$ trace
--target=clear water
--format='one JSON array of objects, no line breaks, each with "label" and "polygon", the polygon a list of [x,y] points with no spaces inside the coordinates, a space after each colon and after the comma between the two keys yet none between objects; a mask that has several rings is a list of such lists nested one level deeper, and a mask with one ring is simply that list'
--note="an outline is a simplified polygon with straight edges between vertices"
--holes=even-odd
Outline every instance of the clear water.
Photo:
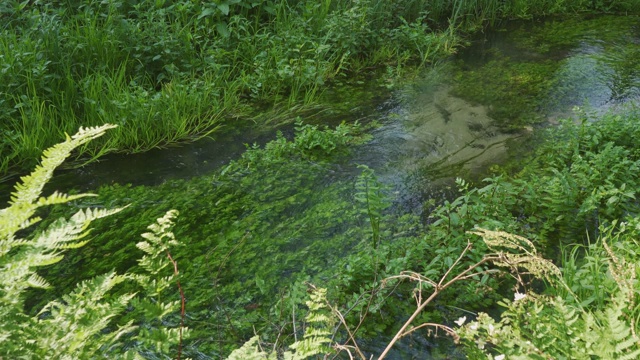
[{"label": "clear water", "polygon": [[[325,105],[309,117],[314,122],[334,125],[342,121],[376,122],[382,125],[372,131],[372,141],[356,150],[345,163],[365,164],[374,169],[380,180],[393,188],[396,212],[422,213],[425,200],[432,198],[440,199],[449,195],[448,186],[456,176],[476,178],[482,176],[491,165],[508,161],[514,152],[526,152],[524,139],[542,128],[555,125],[560,118],[573,116],[573,107],[580,106],[595,112],[610,110],[624,103],[640,100],[640,23],[637,19],[609,17],[575,31],[568,35],[556,34],[560,29],[574,26],[552,20],[536,23],[510,23],[503,28],[482,33],[465,49],[446,63],[427,70],[419,78],[400,89],[390,92],[376,80],[351,89],[352,96],[345,99],[338,90],[327,90],[327,98],[343,101]],[[50,187],[65,190],[73,188],[85,191],[113,183],[154,186],[173,179],[186,179],[212,173],[242,153],[246,143],[264,143],[274,137],[274,131],[262,132],[248,129],[179,147],[156,150],[137,155],[113,155],[79,169],[59,171]],[[435,346],[431,341],[415,338],[402,342],[389,359],[420,359],[431,358],[430,352]],[[508,128],[493,117],[497,113],[522,115],[526,120]],[[531,97],[532,111],[525,109],[504,109],[518,97]],[[499,87],[502,78],[525,89],[543,89],[537,92],[515,93]],[[327,177],[327,181],[356,175],[355,166],[338,166],[336,177]],[[545,73],[519,74],[517,66],[531,66],[545,63]],[[461,90],[472,87],[494,95],[484,97],[491,101],[479,101],[483,96],[464,96]],[[535,75],[552,85],[543,86],[525,77]],[[375,341],[367,344],[366,348],[375,353],[381,347]],[[514,66],[515,70],[506,76],[503,72],[507,66]],[[286,127],[281,129],[287,135],[291,135],[291,129]]]}]

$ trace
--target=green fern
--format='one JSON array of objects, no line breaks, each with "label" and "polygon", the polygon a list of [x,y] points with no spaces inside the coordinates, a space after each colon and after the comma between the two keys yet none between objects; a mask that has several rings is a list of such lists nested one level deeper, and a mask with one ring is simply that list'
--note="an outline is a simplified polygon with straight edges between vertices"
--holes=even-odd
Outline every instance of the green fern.
[{"label": "green fern", "polygon": [[[635,275],[637,266],[618,257],[602,239],[601,243],[609,254],[609,271],[618,286],[610,295],[609,301],[600,308],[591,308],[579,301],[575,294],[571,293],[567,299],[559,296],[542,296],[531,293],[518,295],[515,301],[505,300],[501,303],[507,309],[502,313],[500,323],[485,314],[480,314],[476,320],[460,328],[458,333],[468,346],[470,354],[481,355],[499,354],[511,359],[636,359],[640,357],[640,339],[636,336],[632,319],[633,314],[628,310],[634,307],[636,288]],[[559,269],[536,254],[529,241],[521,237],[499,232],[480,230],[475,233],[481,236],[494,251],[498,246],[511,251],[502,254],[498,265],[514,268],[524,268],[537,277],[547,279],[551,286],[563,286],[567,291],[570,287],[565,284]],[[484,345],[488,343],[492,344],[491,350]]]},{"label": "green fern", "polygon": [[108,326],[113,318],[124,311],[135,294],[129,294],[107,299],[107,294],[114,286],[127,280],[127,276],[117,275],[113,272],[78,284],[75,291],[70,294],[63,296],[62,301],[54,301],[46,305],[39,313],[30,337],[35,341],[36,348],[33,353],[44,351],[41,355],[53,358],[61,358],[65,357],[79,359],[90,358],[94,354],[99,353],[101,348],[111,346],[121,336],[134,330],[131,321],[116,331],[100,336],[100,340],[96,342],[96,336]]},{"label": "green fern", "polygon": [[292,344],[290,348],[296,350],[295,356],[290,357],[290,359],[304,359],[317,354],[329,352],[327,345],[331,343],[331,326],[334,321],[326,303],[326,289],[316,287],[310,295],[310,300],[305,303],[310,310],[306,318],[307,326],[303,339]]},{"label": "green fern", "polygon": [[[149,231],[141,236],[147,240],[137,243],[137,247],[146,253],[138,262],[141,268],[145,270],[144,274],[131,275],[143,289],[144,297],[137,297],[132,300],[132,305],[135,310],[131,316],[153,320],[141,329],[138,338],[138,348],[162,354],[169,354],[175,339],[182,340],[187,329],[181,324],[179,328],[168,328],[161,323],[181,305],[178,299],[182,299],[182,321],[184,317],[184,298],[183,293],[168,302],[163,299],[176,284],[180,287],[177,272],[177,265],[171,257],[170,250],[179,244],[171,230],[174,225],[174,220],[178,215],[178,211],[170,210],[154,224],[148,226]],[[173,274],[167,277],[167,271]]]},{"label": "green fern", "polygon": [[[328,353],[330,349],[328,345],[331,343],[331,329],[335,320],[326,302],[326,289],[314,287],[310,295],[310,300],[306,302],[309,312],[306,318],[307,326],[303,339],[296,341],[289,347],[296,352],[286,351],[282,355],[285,360],[303,360],[315,355]],[[274,360],[278,358],[276,352],[267,352],[260,348],[259,336],[255,335],[241,347],[233,351],[228,358],[228,360]]]},{"label": "green fern", "polygon": [[[119,212],[123,209],[82,209],[68,219],[56,219],[43,231],[24,237],[22,231],[42,220],[35,215],[37,210],[46,206],[64,203],[93,194],[67,195],[56,192],[46,197],[41,196],[42,190],[56,168],[79,146],[104,134],[112,125],[82,129],[74,136],[67,136],[66,141],[45,151],[40,165],[29,175],[22,178],[21,183],[17,184],[7,208],[0,210],[0,352],[3,358],[39,359],[44,358],[67,359],[90,359],[98,357],[131,359],[140,358],[139,354],[124,344],[123,336],[127,336],[127,341],[135,340],[139,344],[147,344],[153,341],[155,335],[160,334],[162,345],[152,349],[168,352],[168,347],[178,339],[178,330],[161,328],[150,331],[140,328],[132,338],[131,333],[137,329],[133,319],[117,326],[113,321],[132,305],[153,302],[155,307],[163,309],[145,315],[144,319],[161,319],[176,308],[176,302],[159,302],[159,294],[167,290],[174,276],[161,276],[168,263],[160,255],[177,243],[170,230],[175,212],[170,212],[151,227],[153,235],[144,235],[151,241],[142,247],[147,253],[140,263],[149,275],[116,274],[112,272],[80,283],[73,292],[49,303],[34,317],[24,313],[25,291],[30,288],[47,288],[51,285],[37,273],[37,269],[60,261],[67,250],[85,246],[91,221]],[[110,295],[111,289],[127,280],[137,280],[148,295],[143,301],[136,294]],[[136,347],[146,351],[151,347]]]},{"label": "green fern", "polygon": [[268,353],[262,350],[260,346],[260,338],[257,334],[249,340],[243,344],[243,346],[233,351],[227,359],[228,360],[276,360],[277,356],[276,352]]}]

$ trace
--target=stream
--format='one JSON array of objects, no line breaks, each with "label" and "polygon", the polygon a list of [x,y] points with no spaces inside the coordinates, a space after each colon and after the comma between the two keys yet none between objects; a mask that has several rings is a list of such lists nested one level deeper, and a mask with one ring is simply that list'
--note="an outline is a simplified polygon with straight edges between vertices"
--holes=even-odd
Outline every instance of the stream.
[{"label": "stream", "polygon": [[[350,96],[328,96],[328,101],[344,102],[339,107],[351,107],[348,111],[323,108],[310,116],[312,122],[336,125],[342,121],[379,122],[383,126],[373,131],[373,140],[352,157],[351,162],[371,166],[382,180],[399,188],[424,185],[460,176],[479,176],[491,165],[508,161],[515,140],[529,135],[537,128],[558,124],[558,119],[574,117],[574,107],[581,107],[595,115],[640,98],[640,27],[638,18],[600,17],[575,26],[577,21],[511,22],[501,28],[478,35],[450,61],[427,70],[409,84],[391,93],[381,85],[379,79],[348,89]],[[232,134],[218,135],[191,144],[132,155],[109,155],[97,162],[72,171],[61,171],[53,181],[57,188],[75,187],[85,191],[109,184],[156,185],[172,179],[185,179],[210,173],[237,157],[246,149],[245,144],[265,143],[273,138],[273,132],[261,133],[255,129],[245,128]],[[492,115],[504,117],[504,113],[510,114],[497,125]],[[504,129],[504,121],[516,122],[515,126]],[[577,26],[566,34],[559,30],[564,27]],[[521,102],[520,96],[527,96],[531,103]],[[529,64],[530,71],[518,72]],[[471,91],[486,92],[479,96]]]},{"label": "stream", "polygon": [[[132,207],[140,211],[156,206],[166,208],[164,192],[171,188],[194,198],[184,207],[195,213],[193,223],[188,220],[177,222],[189,229],[180,231],[194,239],[183,253],[191,260],[185,271],[203,280],[193,285],[194,289],[213,287],[235,286],[235,281],[253,288],[234,299],[230,289],[211,295],[205,290],[192,296],[201,308],[189,316],[197,329],[200,323],[219,322],[205,326],[206,331],[224,327],[222,319],[230,315],[247,317],[247,323],[268,315],[258,314],[252,310],[260,306],[267,313],[274,286],[279,287],[291,280],[302,281],[301,273],[318,274],[333,266],[334,259],[344,256],[359,246],[349,228],[353,226],[348,213],[341,215],[337,211],[354,208],[349,201],[339,207],[328,207],[315,194],[334,202],[353,196],[353,184],[360,171],[354,164],[368,165],[374,171],[379,181],[390,189],[393,212],[410,214],[424,218],[429,214],[425,203],[432,199],[436,202],[453,195],[453,181],[457,176],[479,181],[493,166],[516,160],[533,150],[534,144],[526,140],[541,129],[558,124],[561,119],[574,117],[577,106],[593,116],[640,100],[640,20],[636,17],[609,16],[585,19],[510,22],[474,36],[467,47],[447,61],[424,70],[413,80],[393,91],[387,89],[379,78],[347,89],[327,89],[326,99],[341,99],[339,106],[325,106],[308,117],[314,123],[335,125],[343,121],[348,123],[379,124],[371,132],[372,140],[358,147],[307,188],[303,180],[299,194],[294,188],[286,193],[288,203],[295,204],[280,213],[270,207],[240,218],[260,218],[244,228],[235,220],[232,228],[218,229],[214,219],[202,224],[209,193],[202,186],[217,186],[209,178],[246,150],[245,143],[264,144],[274,138],[274,132],[264,133],[249,129],[179,147],[155,150],[139,155],[112,155],[79,169],[59,171],[49,186],[62,190],[94,191],[100,187],[118,184],[113,196],[104,200],[104,204],[114,203],[117,194],[142,193],[148,200]],[[425,359],[450,350],[434,350],[432,343],[422,338],[400,343],[389,359]],[[199,338],[186,349],[194,359],[218,358],[217,345],[229,330],[224,329],[208,338]],[[74,276],[70,267],[95,265],[91,259],[118,253],[113,244],[112,250],[88,249],[88,259],[71,256],[52,274]],[[263,242],[263,248],[247,246],[235,260],[237,243]],[[379,352],[383,344],[368,343],[367,351]],[[344,218],[335,222],[323,217],[325,213]],[[143,225],[129,230],[133,236],[144,231]],[[291,137],[293,128],[285,126],[282,131],[286,137]],[[241,274],[237,269],[222,270],[226,267],[246,267]],[[260,233],[262,228],[274,230],[272,235]],[[282,262],[272,269],[273,264],[263,265],[258,262]],[[261,193],[267,201],[274,201],[267,193]],[[113,191],[103,187],[99,195]],[[329,245],[341,243],[340,251]],[[288,253],[279,259],[272,254]],[[215,235],[225,238],[214,243]],[[214,296],[208,306],[206,296]],[[217,315],[223,307],[226,315]],[[181,209],[187,220],[190,214]],[[283,243],[269,241],[282,238]],[[321,246],[313,242],[328,242]]]}]

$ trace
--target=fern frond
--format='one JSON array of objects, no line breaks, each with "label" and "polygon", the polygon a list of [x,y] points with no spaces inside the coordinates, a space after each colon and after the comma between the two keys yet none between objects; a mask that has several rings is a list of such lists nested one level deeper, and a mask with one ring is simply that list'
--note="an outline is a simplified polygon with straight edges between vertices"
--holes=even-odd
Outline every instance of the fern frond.
[{"label": "fern frond", "polygon": [[26,229],[42,220],[39,216],[35,216],[28,219],[19,225],[19,229],[22,230],[22,229]]},{"label": "fern frond", "polygon": [[311,356],[317,355],[323,353],[327,351],[327,347],[326,345],[330,343],[331,339],[325,336],[320,337],[316,336],[306,337],[305,333],[305,338],[291,345],[290,348],[296,350],[295,355],[288,357],[291,359],[306,359]]},{"label": "fern frond", "polygon": [[0,241],[0,257],[2,257],[6,255],[11,249],[29,244],[29,240],[20,238],[16,239],[13,235],[7,239],[1,240]]},{"label": "fern frond", "polygon": [[256,335],[249,340],[241,347],[235,350],[229,355],[228,360],[266,360],[277,359],[275,352],[270,355],[260,349],[259,344],[259,337],[260,336]]},{"label": "fern frond", "polygon": [[45,251],[61,249],[64,246],[75,246],[69,243],[82,238],[88,234],[86,230],[91,222],[97,219],[105,217],[119,212],[126,208],[126,207],[111,209],[86,209],[78,211],[68,220],[61,218],[48,227],[42,234],[35,239],[33,243],[34,247]]},{"label": "fern frond", "polygon": [[30,287],[37,288],[41,288],[43,289],[50,288],[50,284],[43,278],[37,274],[33,273],[27,280],[27,284],[28,283]]},{"label": "fern frond", "polygon": [[41,220],[39,217],[32,217],[37,209],[37,205],[31,204],[20,204],[22,205],[17,205],[4,209],[0,213],[0,240],[6,241],[10,242],[15,233],[20,230],[25,229]]},{"label": "fern frond", "polygon": [[40,198],[43,187],[51,177],[54,171],[71,153],[77,147],[99,136],[103,135],[105,131],[116,126],[108,124],[100,127],[88,128],[81,128],[77,134],[72,137],[67,136],[67,140],[44,151],[41,162],[29,175],[21,177],[21,181],[16,184],[10,200],[8,208],[0,210],[0,241],[7,241],[1,247],[3,253],[12,248],[15,233],[32,225],[41,219],[33,216],[36,210],[42,206],[67,202],[87,195],[75,195],[71,196],[55,193],[45,198]]},{"label": "fern frond", "polygon": [[109,216],[118,212],[129,206],[127,206],[120,208],[111,209],[93,208],[89,208],[79,211],[72,216],[70,220],[77,223],[87,223],[92,221],[98,219]]},{"label": "fern frond", "polygon": [[154,250],[152,246],[148,242],[144,241],[140,242],[139,241],[136,245],[137,248],[148,254],[153,254]]},{"label": "fern frond", "polygon": [[34,267],[49,265],[59,261],[62,257],[56,253],[46,254],[35,252],[26,252],[12,258],[10,263],[4,265],[0,274],[0,285],[2,289],[0,297],[0,302],[6,305],[12,304],[15,305],[21,301],[21,294],[27,288],[33,285],[38,285],[39,281],[29,282],[35,274]]},{"label": "fern frond", "polygon": [[604,315],[609,329],[611,332],[612,339],[617,342],[621,341],[625,339],[631,335],[631,331],[629,327],[625,322],[620,320],[622,313],[621,309],[616,307],[609,307],[605,310]]},{"label": "fern frond", "polygon": [[[35,339],[40,349],[50,349],[47,355],[55,358],[64,355],[80,358],[86,358],[96,352],[103,344],[93,341],[92,337],[96,335],[106,328],[113,317],[123,312],[135,294],[128,294],[113,298],[107,298],[106,294],[116,285],[126,280],[129,277],[122,275],[116,275],[114,272],[79,283],[73,292],[63,297],[63,302],[55,301],[49,303],[38,314],[42,319],[37,321],[35,326],[39,334]],[[111,336],[112,341],[116,336]]]},{"label": "fern frond", "polygon": [[[636,359],[640,357],[640,341],[633,330],[634,322],[632,315],[637,288],[635,263],[618,256],[602,241],[604,247],[609,255],[609,272],[617,285],[615,291],[607,293],[609,300],[599,307],[587,306],[577,301],[574,294],[566,300],[561,296],[531,296],[512,302],[505,300],[507,309],[501,316],[501,321],[497,324],[488,315],[480,314],[476,321],[466,325],[458,331],[461,337],[480,346],[479,352],[487,355],[494,351],[505,355],[509,358],[529,358],[533,354],[542,358],[565,359]],[[503,265],[529,267],[535,275],[557,276],[552,264],[541,262],[534,249],[527,249],[528,245],[522,238],[504,233],[482,230],[477,232],[493,249],[498,248],[504,251],[499,260]],[[491,350],[484,348],[486,343],[494,344]],[[567,287],[562,278],[558,277],[559,283]],[[526,263],[536,263],[536,269]],[[516,252],[524,252],[521,256]]]},{"label": "fern frond", "polygon": [[[64,250],[77,249],[84,246],[88,243],[89,243],[89,240],[85,240],[83,241],[79,241],[72,243],[63,244],[59,245],[58,249]],[[89,232],[88,231],[83,234],[89,234]]]},{"label": "fern frond", "polygon": [[21,177],[21,182],[15,186],[15,192],[11,193],[10,207],[33,203],[38,199],[45,184],[51,177],[55,169],[64,162],[74,149],[102,135],[109,129],[115,128],[116,125],[107,124],[99,127],[82,128],[82,126],[73,137],[66,136],[65,142],[57,144],[52,147],[45,150],[42,155],[41,162],[30,175]]},{"label": "fern frond", "polygon": [[290,359],[306,359],[307,357],[328,352],[328,346],[331,342],[330,336],[332,332],[331,327],[334,321],[332,317],[328,316],[330,313],[326,304],[326,289],[312,287],[313,291],[310,295],[310,300],[305,303],[310,311],[305,320],[310,324],[305,331],[303,339],[292,344],[290,348],[296,350],[295,356]]},{"label": "fern frond", "polygon": [[22,291],[33,284],[38,284],[38,281],[31,283],[28,279],[35,274],[35,268],[53,264],[62,259],[61,250],[80,247],[87,241],[77,241],[88,234],[86,229],[92,221],[121,211],[124,208],[110,209],[90,209],[80,210],[68,220],[62,218],[55,221],[32,241],[21,239],[10,238],[0,243],[0,254],[6,254],[17,246],[25,248],[6,261],[11,264],[4,267],[0,277],[0,282],[3,286],[3,290],[2,300],[13,302],[12,298],[18,298]]},{"label": "fern frond", "polygon": [[39,207],[51,205],[62,204],[73,201],[83,198],[88,197],[95,197],[98,195],[89,193],[70,195],[64,193],[60,193],[56,191],[47,197],[40,197],[35,204]]},{"label": "fern frond", "polygon": [[[295,342],[289,347],[296,352],[286,351],[281,356],[286,360],[303,360],[315,355],[326,353],[330,350],[328,346],[331,342],[332,326],[335,320],[331,317],[325,314],[330,310],[326,303],[326,289],[321,288],[317,288],[311,285],[312,291],[310,295],[310,300],[306,302],[310,311],[306,318],[309,325],[305,330],[304,338]],[[232,360],[248,359],[255,360],[274,360],[278,358],[276,352],[269,353],[265,352],[260,348],[259,341],[259,336],[256,335],[244,344],[241,348],[234,350],[227,359]]]},{"label": "fern frond", "polygon": [[637,340],[634,338],[629,336],[625,339],[619,342],[615,345],[615,350],[617,354],[624,354],[628,352],[633,350],[633,348],[636,348],[634,352],[639,354],[640,350],[640,349],[637,349]]},{"label": "fern frond", "polygon": [[[28,176],[22,177],[11,196],[8,208],[0,210],[0,354],[0,358],[44,358],[67,359],[110,358],[115,354],[118,358],[131,359],[143,358],[136,351],[124,350],[122,342],[116,345],[116,341],[137,328],[130,321],[114,330],[106,327],[113,327],[111,321],[129,307],[136,294],[127,294],[119,296],[108,296],[114,287],[126,280],[134,279],[145,285],[156,298],[152,300],[144,299],[152,308],[154,317],[146,320],[161,320],[177,307],[178,301],[161,302],[158,297],[161,291],[168,287],[173,277],[117,275],[113,272],[78,284],[74,291],[58,300],[49,302],[34,318],[23,313],[24,291],[27,287],[48,288],[50,284],[35,272],[37,268],[55,263],[62,259],[64,250],[81,247],[87,243],[84,239],[89,233],[89,225],[94,220],[114,214],[124,209],[82,209],[68,219],[59,219],[53,222],[43,231],[28,239],[17,237],[16,233],[33,225],[41,219],[34,214],[40,207],[63,203],[93,195],[89,194],[71,195],[56,192],[46,197],[40,196],[44,185],[51,177],[55,169],[76,147],[101,135],[113,125],[91,128],[81,128],[77,134],[71,137],[67,136],[66,141],[45,151],[40,165]],[[163,269],[169,261],[158,255],[177,242],[169,229],[177,212],[168,212],[152,229],[154,242],[149,242],[154,251],[146,256],[149,269]],[[184,329],[181,323],[180,329],[166,329],[162,327],[139,331],[136,344],[146,344],[156,341],[155,348],[166,354],[170,345],[183,336]]]}]

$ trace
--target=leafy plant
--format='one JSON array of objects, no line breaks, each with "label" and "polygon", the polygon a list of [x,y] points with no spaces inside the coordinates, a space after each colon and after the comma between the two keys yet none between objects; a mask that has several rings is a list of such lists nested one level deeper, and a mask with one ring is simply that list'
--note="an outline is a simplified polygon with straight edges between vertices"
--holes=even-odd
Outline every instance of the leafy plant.
[{"label": "leafy plant", "polygon": [[[285,351],[281,356],[287,360],[303,360],[315,355],[328,353],[329,349],[327,345],[331,343],[332,326],[335,321],[330,308],[327,304],[326,295],[326,289],[311,286],[309,300],[306,302],[309,312],[306,317],[306,327],[303,339],[296,341],[288,347],[295,352]],[[260,349],[259,336],[255,335],[241,347],[235,350],[229,355],[228,360],[243,360],[247,359],[258,360],[263,359],[274,360],[281,357],[276,351],[267,352]]]},{"label": "leafy plant", "polygon": [[[169,213],[150,228],[153,232],[143,235],[150,241],[138,244],[148,254],[139,261],[149,275],[118,274],[111,272],[77,284],[73,291],[47,304],[33,317],[25,312],[26,290],[34,288],[49,289],[49,282],[36,272],[62,260],[66,251],[84,246],[88,241],[83,239],[90,234],[89,226],[92,221],[120,212],[124,208],[81,210],[68,219],[60,218],[54,221],[43,231],[31,232],[29,228],[41,220],[37,213],[47,206],[66,203],[90,196],[91,194],[68,195],[56,192],[46,197],[41,195],[44,186],[55,170],[76,148],[100,136],[113,125],[91,128],[81,128],[75,136],[67,136],[66,141],[44,151],[41,164],[29,175],[22,178],[12,194],[8,207],[0,211],[0,310],[0,352],[5,356],[16,358],[38,358],[51,357],[64,359],[119,355],[123,358],[139,358],[141,352],[152,351],[167,352],[179,331],[181,343],[182,323],[178,329],[156,328],[149,331],[141,330],[135,325],[141,318],[132,319],[116,326],[116,321],[132,304],[144,309],[142,319],[163,319],[173,311],[175,302],[162,302],[160,294],[166,292],[175,277],[165,277],[162,270],[166,262],[159,259],[175,241],[170,230],[175,213]],[[113,289],[126,281],[134,279],[139,282],[149,297],[143,299],[135,293],[113,295]],[[136,342],[133,347],[124,344],[131,341]]]},{"label": "leafy plant", "polygon": [[356,182],[356,188],[355,199],[364,206],[363,213],[367,215],[371,229],[372,243],[372,247],[375,251],[378,248],[380,240],[380,223],[382,216],[382,212],[389,204],[386,196],[384,193],[385,189],[384,185],[375,178],[373,170],[363,164],[357,167],[363,170]]},{"label": "leafy plant", "polygon": [[[467,345],[470,355],[476,356],[494,354],[494,359],[503,358],[541,359],[552,358],[583,359],[601,358],[634,359],[640,356],[640,339],[637,335],[638,316],[637,281],[637,267],[635,260],[629,261],[614,253],[608,242],[624,240],[624,231],[611,237],[613,228],[607,231],[608,235],[600,239],[599,244],[608,255],[609,273],[600,275],[612,278],[616,285],[613,289],[606,290],[606,301],[600,304],[582,300],[571,290],[589,285],[573,281],[569,285],[561,275],[561,270],[552,265],[552,271],[543,276],[550,282],[549,295],[538,295],[531,291],[524,294],[516,293],[514,302],[506,299],[500,303],[505,309],[498,323],[485,313],[478,314],[477,320],[465,325],[457,331]],[[615,242],[624,248],[629,246],[623,243]],[[589,266],[589,260],[583,266]],[[534,272],[529,273],[540,276]]]}]

